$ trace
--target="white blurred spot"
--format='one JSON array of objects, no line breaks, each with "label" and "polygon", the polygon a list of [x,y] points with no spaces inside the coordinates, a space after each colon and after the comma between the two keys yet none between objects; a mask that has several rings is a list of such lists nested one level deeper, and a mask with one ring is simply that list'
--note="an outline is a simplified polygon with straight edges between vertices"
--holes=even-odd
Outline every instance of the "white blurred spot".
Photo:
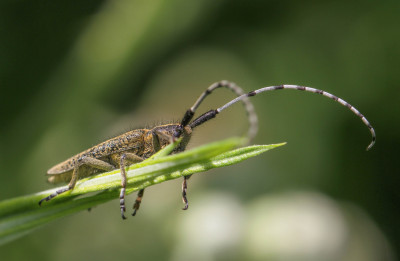
[{"label": "white blurred spot", "polygon": [[379,229],[373,222],[362,210],[355,206],[336,202],[322,194],[314,192],[290,192],[259,197],[245,208],[234,195],[219,193],[207,193],[190,201],[191,206],[188,211],[180,212],[182,219],[175,219],[172,228],[177,235],[171,260],[175,261],[188,260],[194,261],[199,260],[263,260],[298,261],[393,261],[395,257],[388,241]]},{"label": "white blurred spot", "polygon": [[178,234],[178,242],[176,245],[173,256],[171,260],[203,260],[215,260],[219,253],[224,255],[235,252],[235,249],[242,239],[243,208],[235,197],[231,195],[222,193],[208,193],[189,202],[191,205],[188,210],[183,213],[181,221],[177,224]]},{"label": "white blurred spot", "polygon": [[321,195],[309,193],[294,193],[275,197],[269,197],[260,199],[250,206],[246,240],[247,250],[250,256],[257,259],[269,258],[283,260],[318,260],[322,257],[333,257],[342,246],[347,234],[346,226],[341,213],[337,206],[332,202]]}]

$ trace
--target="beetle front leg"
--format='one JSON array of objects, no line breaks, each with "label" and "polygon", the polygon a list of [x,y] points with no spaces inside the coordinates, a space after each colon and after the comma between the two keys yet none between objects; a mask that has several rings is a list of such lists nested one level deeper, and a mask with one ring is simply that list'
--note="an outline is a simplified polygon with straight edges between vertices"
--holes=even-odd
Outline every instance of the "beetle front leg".
[{"label": "beetle front leg", "polygon": [[187,197],[187,180],[192,176],[190,175],[182,177],[184,178],[184,179],[182,183],[182,200],[185,205],[182,209],[183,210],[187,210],[189,206],[189,205]]},{"label": "beetle front leg", "polygon": [[[153,135],[153,145],[156,153],[160,148],[160,145],[159,138],[162,138],[166,140],[169,140],[170,143],[174,142],[174,138],[173,136],[169,136],[159,131],[155,131]],[[182,200],[184,204],[184,208],[183,206],[182,210],[187,210],[189,206],[188,200],[187,197],[187,180],[192,176],[190,175],[182,177],[184,178],[184,179],[182,183]],[[138,201],[139,199],[139,195],[137,200]],[[141,201],[141,196],[140,199]],[[134,213],[135,214],[136,210]]]}]

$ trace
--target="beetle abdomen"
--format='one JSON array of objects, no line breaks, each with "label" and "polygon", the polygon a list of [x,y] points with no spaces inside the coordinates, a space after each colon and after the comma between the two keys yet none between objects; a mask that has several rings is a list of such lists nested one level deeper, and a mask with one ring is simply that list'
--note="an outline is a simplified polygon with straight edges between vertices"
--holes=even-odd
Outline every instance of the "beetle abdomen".
[{"label": "beetle abdomen", "polygon": [[149,131],[146,129],[141,129],[137,130],[134,130],[122,135],[113,138],[101,143],[86,150],[50,168],[47,172],[48,175],[55,175],[64,173],[73,170],[74,166],[76,165],[76,161],[83,157],[90,157],[99,159],[107,156],[113,154],[134,149],[137,150],[143,147],[143,134]]}]

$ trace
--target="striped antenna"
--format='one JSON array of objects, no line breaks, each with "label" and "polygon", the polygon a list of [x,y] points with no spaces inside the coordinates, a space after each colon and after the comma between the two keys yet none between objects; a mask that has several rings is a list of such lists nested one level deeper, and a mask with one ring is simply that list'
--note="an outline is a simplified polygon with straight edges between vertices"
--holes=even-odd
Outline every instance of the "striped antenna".
[{"label": "striped antenna", "polygon": [[239,100],[242,102],[245,109],[246,110],[249,123],[249,127],[247,135],[247,144],[256,136],[258,128],[258,119],[253,105],[241,87],[237,86],[235,83],[224,80],[222,81],[216,82],[209,86],[199,97],[190,109],[186,111],[186,113],[182,120],[181,125],[184,126],[188,125],[190,121],[193,117],[196,111],[203,101],[208,96],[216,89],[223,87],[228,89],[235,93],[239,97],[243,97]]},{"label": "striped antenna", "polygon": [[[291,89],[295,90],[304,91],[320,94],[333,100],[337,102],[351,110],[354,114],[358,116],[369,129],[372,137],[372,142],[367,146],[367,151],[370,150],[375,143],[376,137],[374,128],[372,126],[363,114],[362,114],[353,106],[347,102],[340,98],[336,96],[325,91],[309,87],[294,85],[282,85],[278,86],[271,86],[252,91],[246,94],[244,94],[231,101],[214,111],[214,116],[237,102],[249,97],[251,97],[263,92],[279,90],[284,89]],[[204,120],[201,122],[205,122]]]}]

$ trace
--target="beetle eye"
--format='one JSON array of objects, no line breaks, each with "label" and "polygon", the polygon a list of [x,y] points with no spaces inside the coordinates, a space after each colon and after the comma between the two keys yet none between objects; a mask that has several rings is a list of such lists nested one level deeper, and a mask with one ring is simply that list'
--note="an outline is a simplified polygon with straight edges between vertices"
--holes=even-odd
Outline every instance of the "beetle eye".
[{"label": "beetle eye", "polygon": [[173,135],[175,138],[179,138],[181,136],[182,132],[183,129],[181,125],[179,125],[179,127],[178,125],[174,131]]}]

